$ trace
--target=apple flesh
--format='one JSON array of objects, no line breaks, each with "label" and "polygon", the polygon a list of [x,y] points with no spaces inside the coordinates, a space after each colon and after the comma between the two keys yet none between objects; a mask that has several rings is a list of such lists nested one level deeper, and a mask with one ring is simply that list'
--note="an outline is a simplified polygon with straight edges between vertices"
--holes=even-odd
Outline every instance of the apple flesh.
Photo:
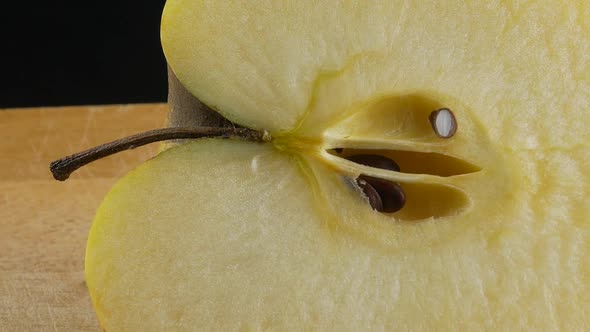
[{"label": "apple flesh", "polygon": [[[344,330],[413,328],[417,330],[497,328],[501,329],[563,327],[567,329],[585,326],[584,307],[588,302],[587,220],[572,218],[569,222],[562,217],[527,219],[530,210],[521,205],[531,199],[524,190],[513,192],[512,203],[504,200],[499,213],[484,219],[475,208],[461,216],[426,220],[419,223],[405,223],[373,211],[346,178],[331,169],[288,153],[278,152],[271,145],[213,140],[205,140],[172,148],[134,170],[115,186],[100,208],[90,234],[86,259],[87,282],[102,325],[106,330],[233,329],[325,329]],[[569,200],[568,213],[580,213],[585,209],[581,200]],[[543,211],[564,211],[554,203],[543,201]],[[551,163],[559,163],[562,156],[551,156]],[[566,175],[562,172],[551,177],[550,182]],[[304,173],[313,167],[314,175]]]},{"label": "apple flesh", "polygon": [[[168,0],[161,25],[163,47],[172,70],[186,90],[236,124],[270,131],[274,139],[267,144],[206,140],[173,147],[132,171],[115,186],[99,209],[90,233],[86,261],[87,283],[102,326],[108,330],[272,329],[355,330],[419,330],[544,329],[581,330],[589,329],[590,274],[590,212],[586,198],[590,193],[590,133],[584,128],[590,121],[590,28],[586,4],[563,1],[532,3],[523,8],[518,2],[486,3],[448,2],[444,4],[401,1],[365,2],[256,1],[240,2]],[[406,196],[406,207],[395,213],[374,212],[355,180],[360,174],[401,184]],[[432,111],[443,108],[453,110],[459,129],[452,138],[442,139],[434,133],[428,118]],[[400,172],[366,166],[347,159],[357,154],[375,154],[397,161]]]}]

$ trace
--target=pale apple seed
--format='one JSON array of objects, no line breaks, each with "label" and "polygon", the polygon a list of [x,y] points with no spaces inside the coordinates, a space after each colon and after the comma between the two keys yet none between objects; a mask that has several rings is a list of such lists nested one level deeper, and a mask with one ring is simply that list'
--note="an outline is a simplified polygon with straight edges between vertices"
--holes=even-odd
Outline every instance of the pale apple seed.
[{"label": "pale apple seed", "polygon": [[441,138],[448,138],[452,137],[455,133],[458,127],[455,116],[452,111],[447,108],[442,108],[432,112],[429,117],[430,123],[436,135]]}]

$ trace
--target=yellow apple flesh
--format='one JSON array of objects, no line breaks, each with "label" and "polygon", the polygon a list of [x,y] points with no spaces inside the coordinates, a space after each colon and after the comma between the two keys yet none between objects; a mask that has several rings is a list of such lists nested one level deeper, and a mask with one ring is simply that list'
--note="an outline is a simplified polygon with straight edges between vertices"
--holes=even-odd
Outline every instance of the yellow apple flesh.
[{"label": "yellow apple flesh", "polygon": [[[250,1],[244,2],[168,0],[162,22],[162,42],[170,67],[188,91],[232,121],[243,126],[270,131],[274,139],[266,144],[208,140],[173,147],[137,168],[116,185],[100,207],[90,233],[86,261],[87,282],[102,326],[108,330],[470,330],[586,330],[590,328],[590,206],[587,202],[590,189],[590,45],[590,6],[582,2],[557,1],[521,2],[459,1]],[[407,206],[394,214],[374,212],[353,179],[362,174],[399,183],[407,194]],[[453,110],[460,128],[450,140],[437,137],[427,120],[430,112],[443,107]],[[388,156],[400,164],[401,173],[355,164],[344,157],[362,152]]]}]

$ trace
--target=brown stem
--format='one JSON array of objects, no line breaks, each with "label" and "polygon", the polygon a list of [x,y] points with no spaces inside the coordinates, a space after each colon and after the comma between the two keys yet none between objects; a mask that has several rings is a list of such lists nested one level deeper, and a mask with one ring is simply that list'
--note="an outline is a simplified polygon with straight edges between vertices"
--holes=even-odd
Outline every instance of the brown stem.
[{"label": "brown stem", "polygon": [[50,165],[50,169],[55,179],[59,181],[64,181],[69,178],[70,174],[79,168],[94,161],[122,151],[131,149],[151,143],[165,140],[206,138],[213,138],[236,139],[257,142],[265,142],[270,141],[270,134],[266,131],[260,131],[247,128],[221,128],[202,127],[198,128],[166,128],[153,130],[131,136],[108,143],[53,161]]}]

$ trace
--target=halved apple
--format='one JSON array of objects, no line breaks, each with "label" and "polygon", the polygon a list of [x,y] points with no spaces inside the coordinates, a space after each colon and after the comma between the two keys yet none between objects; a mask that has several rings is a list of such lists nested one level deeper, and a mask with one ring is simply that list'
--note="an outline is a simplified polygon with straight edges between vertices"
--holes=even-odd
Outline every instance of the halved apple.
[{"label": "halved apple", "polygon": [[[233,122],[246,127],[269,131],[274,139],[266,144],[207,139],[171,148],[137,168],[116,185],[100,207],[90,233],[86,259],[87,283],[102,326],[108,330],[419,330],[584,330],[590,328],[590,206],[587,201],[590,190],[590,6],[582,2],[560,1],[529,2],[449,1],[220,1],[168,0],[162,20],[162,42],[169,65],[189,92]],[[400,185],[407,199],[403,209],[392,213],[376,212],[356,180],[361,175]],[[440,138],[430,125],[429,114],[442,108],[452,110],[459,128],[451,138]],[[400,172],[355,162],[355,155],[382,156],[399,164]]]}]

